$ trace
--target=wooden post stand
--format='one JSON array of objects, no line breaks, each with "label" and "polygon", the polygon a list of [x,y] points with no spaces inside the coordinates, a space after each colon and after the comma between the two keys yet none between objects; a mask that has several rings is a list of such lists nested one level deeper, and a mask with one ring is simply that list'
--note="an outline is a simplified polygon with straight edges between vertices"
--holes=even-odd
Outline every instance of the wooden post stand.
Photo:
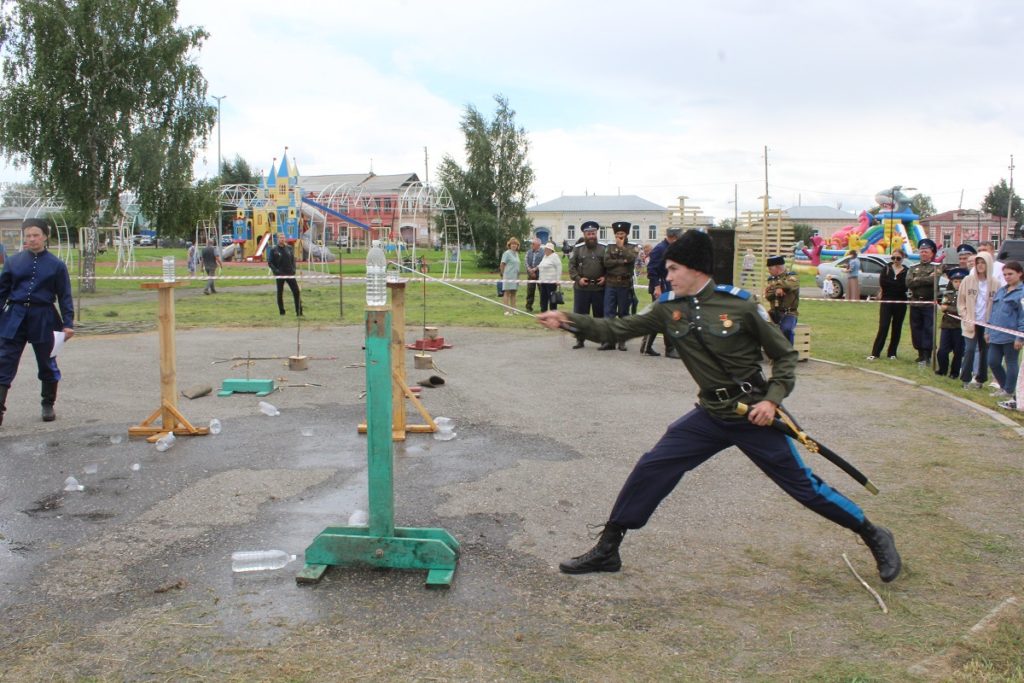
[{"label": "wooden post stand", "polygon": [[[177,435],[205,435],[210,431],[205,427],[194,427],[177,409],[175,326],[175,310],[173,289],[187,283],[168,282],[142,283],[142,289],[154,289],[158,291],[158,323],[160,358],[161,401],[159,407],[138,425],[129,428],[129,436],[146,436],[148,441],[154,441],[163,433],[172,432]],[[160,421],[159,425],[154,424],[158,417]]]},{"label": "wooden post stand", "polygon": [[[439,431],[433,419],[420,400],[409,388],[406,373],[405,350],[405,293],[406,281],[387,282],[387,286],[391,293],[392,307],[391,316],[391,330],[392,394],[392,428],[394,441],[404,441],[408,433],[432,433]],[[427,424],[407,424],[405,399],[410,401]],[[366,422],[358,425],[358,433],[367,433]]]}]

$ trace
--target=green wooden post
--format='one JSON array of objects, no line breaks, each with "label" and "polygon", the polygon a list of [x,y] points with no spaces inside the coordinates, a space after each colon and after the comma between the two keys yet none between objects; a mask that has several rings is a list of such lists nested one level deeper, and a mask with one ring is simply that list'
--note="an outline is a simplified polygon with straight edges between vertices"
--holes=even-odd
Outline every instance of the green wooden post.
[{"label": "green wooden post", "polygon": [[394,536],[394,526],[392,423],[392,410],[391,345],[391,314],[389,309],[379,310],[371,308],[366,311],[366,329],[365,344],[367,405],[369,531],[372,536]]},{"label": "green wooden post", "polygon": [[369,526],[365,527],[329,527],[319,534],[305,551],[305,568],[295,577],[298,583],[314,583],[320,580],[329,566],[366,566],[427,570],[426,585],[448,588],[453,580],[460,549],[458,541],[444,529],[394,527],[394,508],[392,430],[393,423],[392,410],[391,318],[388,307],[369,307],[366,312],[366,350]]}]

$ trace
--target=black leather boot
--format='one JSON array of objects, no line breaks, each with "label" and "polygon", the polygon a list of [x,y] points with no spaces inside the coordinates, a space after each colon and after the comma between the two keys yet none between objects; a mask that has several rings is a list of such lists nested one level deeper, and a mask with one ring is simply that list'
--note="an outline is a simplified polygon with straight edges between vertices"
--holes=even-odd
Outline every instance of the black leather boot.
[{"label": "black leather boot", "polygon": [[865,520],[862,526],[857,532],[871,551],[875,559],[880,577],[883,582],[891,582],[899,575],[902,565],[900,556],[896,548],[892,532],[883,527],[874,526],[870,521]]},{"label": "black leather boot", "polygon": [[9,386],[0,386],[0,426],[3,422],[3,416],[6,409],[6,400]]},{"label": "black leather boot", "polygon": [[41,394],[42,399],[41,403],[42,409],[42,421],[49,422],[54,421],[56,417],[53,407],[57,396],[57,382],[43,382]]},{"label": "black leather boot", "polygon": [[574,349],[579,349],[584,348],[584,339],[582,338],[577,338],[577,343],[571,348]]},{"label": "black leather boot", "polygon": [[653,345],[657,335],[648,335],[644,340],[641,346],[641,353],[650,356],[660,356],[661,354],[653,349]]},{"label": "black leather boot", "polygon": [[666,346],[665,358],[679,359],[680,357],[674,346]]},{"label": "black leather boot", "polygon": [[581,574],[595,572],[617,572],[622,567],[618,549],[627,529],[609,522],[605,524],[597,543],[591,550],[581,555],[560,563],[559,568],[561,572],[569,574]]},{"label": "black leather boot", "polygon": [[611,350],[615,349],[615,343],[606,342],[601,344],[598,350],[602,351]]},{"label": "black leather boot", "polygon": [[619,342],[617,346],[617,349],[621,351],[626,351],[628,350],[625,343],[623,342]]}]

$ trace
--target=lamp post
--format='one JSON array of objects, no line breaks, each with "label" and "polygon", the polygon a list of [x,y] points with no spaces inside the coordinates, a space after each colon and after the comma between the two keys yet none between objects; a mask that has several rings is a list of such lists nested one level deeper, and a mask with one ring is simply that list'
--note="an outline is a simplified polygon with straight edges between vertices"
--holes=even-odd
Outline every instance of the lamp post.
[{"label": "lamp post", "polygon": [[[220,100],[228,96],[226,95],[209,95],[217,100],[217,183],[224,182],[220,176]],[[217,249],[220,249],[221,234],[224,230],[224,213],[223,209],[218,207],[217,212]]]}]

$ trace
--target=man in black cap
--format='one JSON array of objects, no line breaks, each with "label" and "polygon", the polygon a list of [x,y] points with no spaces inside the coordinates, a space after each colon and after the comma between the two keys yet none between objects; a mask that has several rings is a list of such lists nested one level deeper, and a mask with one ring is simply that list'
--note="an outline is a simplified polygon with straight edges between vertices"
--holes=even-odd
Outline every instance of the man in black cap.
[{"label": "man in black cap", "polygon": [[766,262],[769,274],[767,280],[765,291],[765,298],[768,304],[769,315],[792,345],[795,339],[795,328],[797,323],[799,300],[799,279],[795,272],[787,271],[784,256],[776,255],[768,258]]},{"label": "man in black cap", "polygon": [[[631,223],[623,220],[611,223],[616,242],[606,247],[604,257],[605,279],[604,301],[603,306],[605,318],[624,317],[630,314],[630,306],[633,300],[633,277],[637,252],[635,247],[629,244],[628,239]],[[603,344],[599,350],[610,350],[616,348],[614,344]],[[620,342],[617,348],[622,351],[626,351],[625,342]]]},{"label": "man in black cap", "polygon": [[[594,221],[586,221],[580,226],[585,240],[575,246],[569,260],[570,276],[574,283],[574,296],[573,309],[575,313],[584,314],[592,313],[595,318],[602,318],[604,314],[605,269],[604,264],[605,247],[597,242],[598,223]],[[585,342],[581,336],[573,347],[575,349],[583,348]]]},{"label": "man in black cap", "polygon": [[974,260],[977,254],[977,249],[972,245],[964,243],[957,247],[956,251],[958,262],[957,267],[965,270],[969,273],[974,265]]},{"label": "man in black cap", "polygon": [[[666,279],[667,273],[665,265],[665,258],[668,248],[679,239],[682,234],[682,228],[668,228],[664,239],[652,248],[648,259],[647,271],[649,283],[648,288],[652,301],[656,301],[661,294],[669,289]],[[658,352],[654,350],[653,345],[657,335],[652,333],[646,337],[641,344],[641,353],[650,356],[661,356]],[[665,343],[666,357],[673,358],[679,358],[673,346],[669,344],[668,338],[663,336],[663,340]]]},{"label": "man in black cap", "polygon": [[[648,311],[636,316],[602,320],[555,310],[538,315],[538,322],[550,329],[565,328],[595,341],[613,342],[664,330],[700,389],[697,407],[671,424],[656,445],[639,459],[621,490],[596,545],[590,551],[559,564],[563,573],[615,572],[621,568],[619,547],[627,530],[643,528],[660,503],[672,491],[685,474],[727,447],[736,446],[779,486],[807,508],[860,535],[874,555],[882,581],[893,581],[902,569],[892,532],[869,522],[859,507],[812,473],[802,461],[789,437],[771,427],[783,400],[794,388],[798,354],[775,326],[763,319],[749,292],[729,285],[716,286],[712,278],[712,241],[706,233],[691,229],[666,251],[667,281],[670,287]],[[771,377],[766,379],[761,369],[762,352],[772,360]],[[751,406],[745,418],[736,413],[739,401]]]},{"label": "man in black cap", "polygon": [[69,273],[64,263],[46,249],[50,225],[43,219],[28,219],[21,224],[25,249],[8,258],[0,275],[0,425],[3,420],[8,392],[17,372],[19,363],[26,344],[31,344],[36,358],[41,389],[42,420],[49,422],[55,420],[54,405],[61,374],[52,352],[55,342],[55,333],[63,333],[65,340],[74,336],[73,324],[74,308]]},{"label": "man in black cap", "polygon": [[933,263],[937,248],[935,242],[925,237],[918,243],[917,248],[920,260],[918,264],[908,269],[907,282],[908,292],[911,303],[909,315],[912,344],[917,351],[917,363],[923,365],[930,362],[933,348],[936,310],[934,305],[938,298],[938,280],[941,269],[941,265]]}]

